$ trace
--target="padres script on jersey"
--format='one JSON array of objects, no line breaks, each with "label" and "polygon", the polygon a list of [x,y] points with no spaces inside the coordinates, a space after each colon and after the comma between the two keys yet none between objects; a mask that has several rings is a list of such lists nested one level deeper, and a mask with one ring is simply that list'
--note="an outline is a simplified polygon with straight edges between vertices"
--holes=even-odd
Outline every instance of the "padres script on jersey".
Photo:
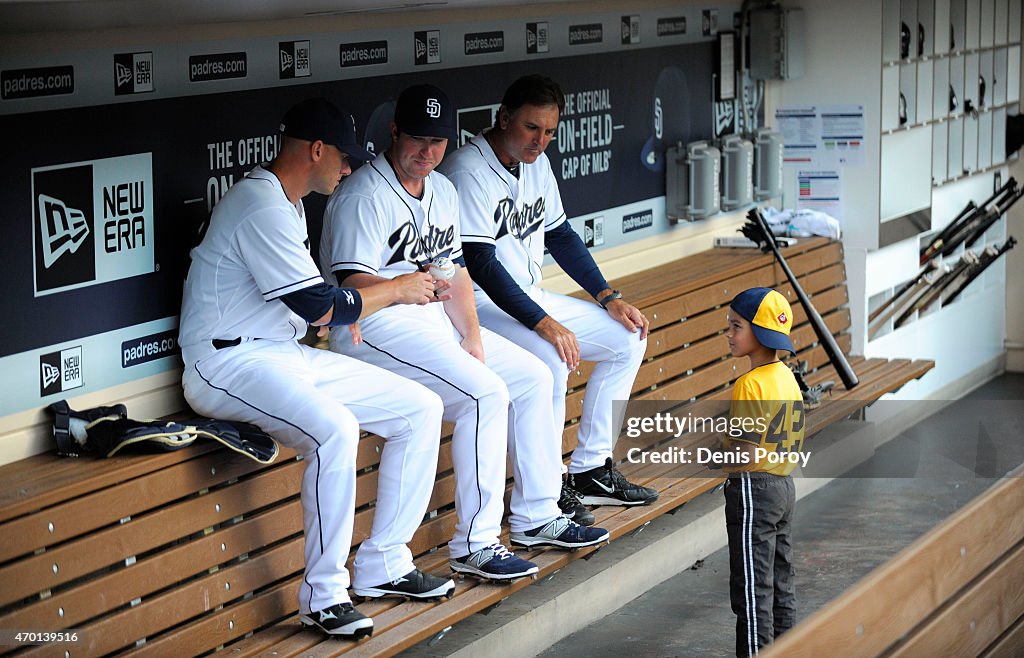
[{"label": "padres script on jersey", "polygon": [[435,257],[460,258],[462,253],[456,192],[451,183],[441,175],[432,173],[424,179],[423,197],[418,199],[409,194],[400,183],[385,155],[381,154],[373,161],[366,164],[344,181],[328,202],[321,245],[321,262],[326,277],[336,285],[334,270],[356,270],[388,278],[415,271]]},{"label": "padres script on jersey", "polygon": [[445,159],[440,168],[457,186],[461,206],[462,238],[465,242],[479,242],[495,244],[497,258],[516,282],[525,289],[542,281],[541,269],[544,253],[544,231],[558,226],[566,220],[556,180],[547,155],[543,154],[532,164],[521,163],[518,178],[502,166],[482,133]]}]

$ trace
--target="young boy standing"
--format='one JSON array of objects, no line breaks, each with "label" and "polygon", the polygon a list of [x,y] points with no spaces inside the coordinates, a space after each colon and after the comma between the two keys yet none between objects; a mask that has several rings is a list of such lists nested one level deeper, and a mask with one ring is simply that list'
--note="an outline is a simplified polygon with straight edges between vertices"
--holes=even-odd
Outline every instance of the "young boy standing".
[{"label": "young boy standing", "polygon": [[789,459],[769,459],[769,453],[798,452],[802,449],[805,419],[801,392],[792,371],[779,360],[777,350],[794,351],[789,337],[793,313],[785,297],[770,288],[753,288],[738,294],[729,305],[727,337],[732,356],[750,358],[750,370],[734,383],[730,414],[733,419],[750,419],[743,428],[756,428],[739,436],[728,435],[722,443],[726,452],[736,451],[738,459],[724,469],[729,474],[724,491],[730,562],[730,600],[737,619],[736,655],[742,658],[753,655],[795,624],[795,597],[792,560],[791,522],[795,501],[794,484],[790,475],[795,466]]}]

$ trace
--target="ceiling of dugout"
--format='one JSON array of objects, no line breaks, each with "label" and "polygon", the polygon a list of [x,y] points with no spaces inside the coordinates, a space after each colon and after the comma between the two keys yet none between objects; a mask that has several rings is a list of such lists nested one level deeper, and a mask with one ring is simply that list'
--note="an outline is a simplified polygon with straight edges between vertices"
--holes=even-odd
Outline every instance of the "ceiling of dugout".
[{"label": "ceiling of dugout", "polygon": [[[0,34],[15,34],[133,28],[169,27],[252,21],[270,21],[412,12],[476,10],[483,8],[510,7],[528,4],[554,4],[546,0],[430,0],[402,2],[391,0],[134,0],[0,0]],[[559,2],[558,5],[570,5],[576,2]]]}]

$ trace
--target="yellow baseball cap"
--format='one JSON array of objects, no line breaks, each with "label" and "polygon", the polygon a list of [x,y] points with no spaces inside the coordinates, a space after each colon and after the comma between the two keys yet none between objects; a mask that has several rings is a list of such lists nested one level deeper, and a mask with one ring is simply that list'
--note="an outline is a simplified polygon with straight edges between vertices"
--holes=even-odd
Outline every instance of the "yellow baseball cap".
[{"label": "yellow baseball cap", "polygon": [[755,336],[762,345],[771,349],[786,350],[796,354],[789,336],[793,319],[791,306],[784,296],[771,288],[752,288],[739,293],[730,304],[731,308],[751,323]]}]

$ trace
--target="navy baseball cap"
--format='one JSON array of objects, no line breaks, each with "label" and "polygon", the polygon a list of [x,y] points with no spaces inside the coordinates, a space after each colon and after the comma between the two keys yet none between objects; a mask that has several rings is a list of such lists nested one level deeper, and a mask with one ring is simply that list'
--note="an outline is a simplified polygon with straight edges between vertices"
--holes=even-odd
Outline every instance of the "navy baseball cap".
[{"label": "navy baseball cap", "polygon": [[796,354],[789,336],[792,325],[792,309],[785,297],[771,288],[752,288],[739,293],[731,302],[729,307],[751,323],[753,332],[758,341],[767,348],[787,351]]},{"label": "navy baseball cap", "polygon": [[399,131],[412,136],[425,137],[454,138],[456,134],[456,114],[455,109],[444,92],[436,86],[424,84],[407,87],[399,96],[394,111],[394,122]]},{"label": "navy baseball cap", "polygon": [[313,98],[302,101],[291,107],[285,114],[280,125],[280,131],[283,135],[312,142],[319,140],[336,147],[353,158],[364,161],[372,160],[374,156],[357,143],[354,117],[340,110],[326,98]]}]

